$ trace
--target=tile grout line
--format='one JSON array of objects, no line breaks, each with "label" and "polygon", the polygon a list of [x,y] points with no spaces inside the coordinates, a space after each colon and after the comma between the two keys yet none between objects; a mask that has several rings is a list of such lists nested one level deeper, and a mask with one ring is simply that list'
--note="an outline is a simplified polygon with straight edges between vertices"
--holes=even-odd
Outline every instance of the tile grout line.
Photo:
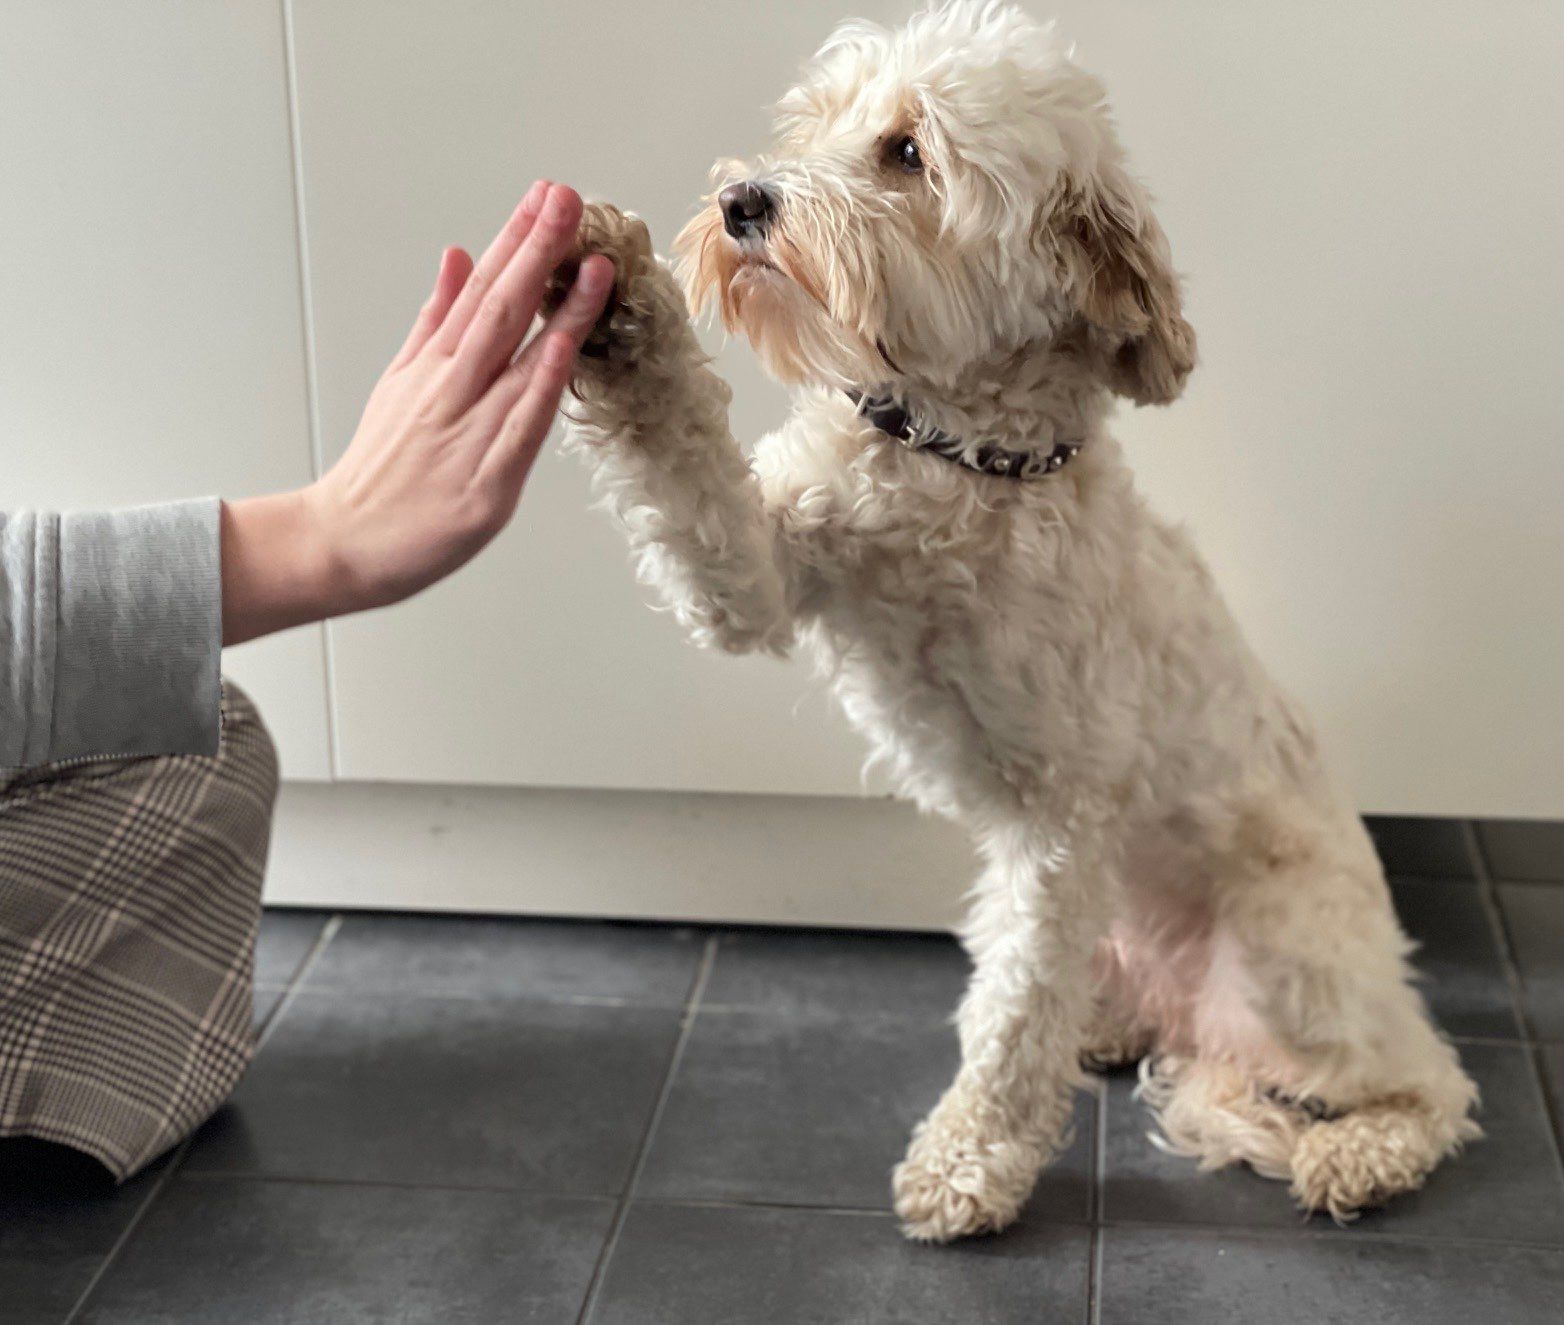
[{"label": "tile grout line", "polygon": [[1101,1325],[1102,1277],[1104,1254],[1104,1227],[1094,1223],[1090,1229],[1088,1256],[1088,1288],[1086,1317],[1087,1325]]},{"label": "tile grout line", "polygon": [[[180,1170],[196,1138],[194,1132],[178,1144],[168,1165],[104,1257],[61,1324],[71,1325],[78,1320],[93,1294],[147,1215]],[[341,914],[334,914],[323,926],[311,948],[294,972],[284,992],[256,1037],[255,1054],[260,1052],[303,978],[341,924]]]},{"label": "tile grout line", "polygon": [[283,995],[270,1014],[263,1029],[258,1036],[255,1051],[257,1055],[269,1040],[276,1026],[301,990],[301,986],[323,952],[341,928],[344,916],[335,912],[325,923],[309,951],[296,969]]},{"label": "tile grout line", "polygon": [[115,1240],[63,1320],[61,1325],[73,1325],[78,1320],[93,1294],[177,1171],[193,1141],[193,1135],[179,1144],[168,1166],[155,1182],[145,1198]]},{"label": "tile grout line", "polygon": [[[637,1198],[642,1206],[711,1210],[796,1212],[837,1215],[853,1218],[867,1218],[891,1221],[897,1218],[893,1210],[883,1206],[863,1206],[829,1205],[812,1202],[762,1198],[720,1197],[653,1196]],[[1081,1226],[1081,1221],[1076,1221],[1045,1218],[1044,1222]]]},{"label": "tile grout line", "polygon": [[1564,888],[1564,882],[1552,879],[1519,877],[1500,875],[1495,875],[1496,882],[1502,882],[1506,887],[1526,890],[1537,889],[1544,890]]},{"label": "tile grout line", "polygon": [[1513,1048],[1529,1048],[1534,1042],[1531,1038],[1520,1036],[1448,1035],[1444,1038],[1457,1045],[1490,1046]]},{"label": "tile grout line", "polygon": [[1095,1224],[1103,1221],[1105,1214],[1108,1117],[1109,1113],[1109,1086],[1106,1072],[1096,1075],[1096,1103],[1094,1149],[1094,1180],[1090,1216],[1091,1222]]},{"label": "tile grout line", "polygon": [[719,937],[714,934],[708,937],[685,1004],[678,1035],[669,1057],[662,1084],[644,1130],[628,1177],[620,1196],[586,1289],[575,1325],[586,1325],[594,1309],[649,1155],[651,1146],[671,1094],[715,959]]},{"label": "tile grout line", "polygon": [[1416,1234],[1367,1231],[1351,1226],[1344,1228],[1252,1224],[1243,1225],[1193,1220],[1147,1219],[1126,1218],[1104,1222],[1103,1229],[1141,1230],[1229,1235],[1233,1237],[1281,1241],[1302,1236],[1310,1241],[1348,1246],[1361,1243],[1402,1246],[1435,1247],[1457,1247],[1532,1250],[1564,1256],[1564,1243],[1502,1238],[1478,1238],[1449,1234]]},{"label": "tile grout line", "polygon": [[512,993],[507,991],[471,993],[441,989],[407,988],[388,989],[372,986],[317,985],[296,990],[302,996],[313,998],[338,998],[346,1000],[377,1000],[392,996],[440,1002],[466,1003],[492,1006],[498,1001],[519,1005],[560,1006],[606,1008],[683,1008],[683,1004],[662,1004],[629,997],[598,995]]},{"label": "tile grout line", "polygon": [[1541,1051],[1504,914],[1498,898],[1497,889],[1473,821],[1462,820],[1466,848],[1477,872],[1482,903],[1499,950],[1501,964],[1510,990],[1514,1011],[1526,1040],[1526,1055],[1534,1083],[1541,1099],[1558,1177],[1564,1183],[1564,1150],[1559,1139],[1564,1135],[1564,1102],[1553,1099],[1541,1059]]},{"label": "tile grout line", "polygon": [[1524,1042],[1529,1045],[1535,1039],[1521,980],[1514,959],[1511,945],[1494,884],[1479,846],[1474,828],[1470,821],[1462,821],[1466,848],[1476,873],[1479,897],[1498,955],[1512,1003],[1512,1009]]},{"label": "tile grout line", "polygon": [[1095,1082],[1096,1092],[1094,1148],[1094,1176],[1089,1213],[1090,1227],[1088,1254],[1087,1325],[1100,1325],[1101,1314],[1103,1243],[1102,1223],[1105,1211],[1108,1108],[1108,1084],[1105,1075],[1098,1075]]},{"label": "tile grout line", "polygon": [[561,1189],[549,1186],[523,1186],[461,1182],[431,1182],[411,1179],[322,1177],[303,1173],[257,1171],[238,1169],[200,1169],[180,1174],[183,1181],[189,1183],[223,1183],[317,1187],[354,1188],[510,1195],[529,1199],[576,1200],[609,1203],[617,1201],[620,1193]]},{"label": "tile grout line", "polygon": [[340,927],[342,916],[338,913],[330,913],[322,923],[321,928],[304,955],[296,964],[286,979],[279,982],[254,982],[253,991],[281,989],[281,994],[257,1031],[256,1052],[264,1043],[283,1008],[288,1003],[303,974],[312,967],[318,953]]},{"label": "tile grout line", "polygon": [[[1145,1219],[1125,1218],[1099,1220],[1100,1229],[1187,1231],[1279,1240],[1299,1238],[1328,1242],[1431,1246],[1513,1247],[1564,1254],[1564,1243],[1446,1234],[1404,1233],[1363,1229],[1359,1225],[1343,1231],[1327,1224],[1317,1227],[1301,1221],[1298,1225],[1235,1224],[1206,1220]],[[826,1214],[894,1221],[894,1212],[881,1208],[829,1206],[816,1204],[761,1200],[660,1197],[641,1198],[641,1204],[652,1207],[743,1211],[756,1210]],[[1084,1220],[1036,1213],[1027,1218],[1046,1227],[1086,1229]]]},{"label": "tile grout line", "polygon": [[1465,818],[1457,821],[1461,825],[1463,843],[1476,881],[1490,883],[1494,875],[1476,818]]}]

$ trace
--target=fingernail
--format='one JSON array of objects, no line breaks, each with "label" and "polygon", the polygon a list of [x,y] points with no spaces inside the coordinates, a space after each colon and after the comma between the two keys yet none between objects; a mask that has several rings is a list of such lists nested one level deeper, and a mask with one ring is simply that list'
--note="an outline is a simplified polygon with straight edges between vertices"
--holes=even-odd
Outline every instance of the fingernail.
[{"label": "fingernail", "polygon": [[605,263],[583,264],[578,274],[579,284],[586,294],[598,294],[609,285],[613,277],[612,269]]},{"label": "fingernail", "polygon": [[561,191],[551,189],[547,201],[544,206],[544,215],[546,219],[557,221],[563,219],[566,211],[565,194]]}]

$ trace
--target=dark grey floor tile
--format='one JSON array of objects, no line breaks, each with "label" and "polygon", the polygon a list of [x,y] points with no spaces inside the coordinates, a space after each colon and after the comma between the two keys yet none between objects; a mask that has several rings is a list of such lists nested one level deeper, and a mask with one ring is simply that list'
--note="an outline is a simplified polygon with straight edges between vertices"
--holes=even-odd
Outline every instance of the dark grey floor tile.
[{"label": "dark grey floor tile", "polygon": [[1197,1322],[1201,1325],[1318,1325],[1322,1322],[1365,1321],[1380,1325],[1537,1325],[1557,1321],[1564,1294],[1564,1253],[1550,1250],[1392,1242],[1352,1236],[1252,1235],[1218,1230],[1114,1229],[1103,1230],[1100,1325],[1164,1325],[1168,1322]]},{"label": "dark grey floor tile", "polygon": [[1087,1303],[1089,1235],[1085,1228],[1041,1224],[945,1247],[916,1246],[901,1239],[891,1218],[801,1210],[672,1207],[638,1204],[629,1212],[590,1325],[667,1325],[672,1322],[748,1325],[961,1325],[1084,1321]]},{"label": "dark grey floor tile", "polygon": [[[956,1033],[948,1024],[893,1018],[778,1016],[735,1012],[702,1014],[697,1019],[642,1174],[639,1191],[647,1197],[738,1200],[889,1209],[889,1173],[902,1156],[910,1132],[948,1085],[957,1065]],[[1043,1177],[1029,1209],[1057,1218],[1086,1217],[1092,1181],[1094,1097],[1081,1093],[1074,1142]]]},{"label": "dark grey floor tile", "polygon": [[754,929],[724,933],[719,940],[714,966],[704,994],[704,1003],[786,1013],[829,1013],[903,1015],[932,1019],[952,1016],[968,980],[971,966],[957,941],[948,935],[906,934],[875,935]]},{"label": "dark grey floor tile", "polygon": [[1541,1047],[1541,1062],[1555,1127],[1556,1136],[1561,1148],[1564,1148],[1564,1046],[1549,1044]]},{"label": "dark grey floor tile", "polygon": [[706,940],[700,932],[684,927],[452,916],[394,915],[349,915],[306,977],[311,989],[559,998],[580,997],[624,998],[644,1005],[683,1006]]},{"label": "dark grey floor tile", "polygon": [[[1462,1237],[1564,1244],[1564,1186],[1526,1047],[1466,1044],[1461,1047],[1463,1061],[1483,1092],[1485,1138],[1436,1169],[1421,1190],[1399,1196],[1384,1209],[1365,1213],[1344,1236],[1359,1229],[1401,1236]],[[1131,1095],[1133,1077],[1120,1073],[1109,1082],[1104,1213],[1108,1220],[1215,1224],[1236,1227],[1299,1227],[1301,1220],[1283,1183],[1265,1180],[1240,1167],[1202,1174],[1191,1160],[1161,1152],[1146,1137],[1151,1117]],[[1306,1226],[1328,1232],[1335,1230],[1328,1219],[1316,1215]]]},{"label": "dark grey floor tile", "polygon": [[1420,986],[1440,1027],[1453,1036],[1516,1038],[1522,1035],[1494,929],[1478,884],[1457,881],[1392,879],[1391,887],[1397,911],[1407,932],[1420,945],[1412,960],[1423,979]]},{"label": "dark grey floor tile", "polygon": [[574,1321],[612,1215],[611,1202],[504,1193],[180,1178],[162,1195],[90,1299],[81,1325],[356,1325],[361,1322],[439,1322],[444,1325]]},{"label": "dark grey floor tile", "polygon": [[318,939],[329,918],[329,914],[321,911],[268,908],[263,911],[256,950],[255,979],[257,984],[286,986],[297,973],[300,966]]},{"label": "dark grey floor tile", "polygon": [[1477,824],[1479,839],[1491,876],[1496,878],[1538,881],[1564,882],[1564,821],[1485,820]]},{"label": "dark grey floor tile", "polygon": [[519,1188],[578,1194],[612,1194],[620,1191],[659,1090],[677,1031],[678,1010],[475,999],[310,994],[297,992],[229,1104],[204,1130],[186,1161],[191,1169],[292,1177]]},{"label": "dark grey floor tile", "polygon": [[1411,816],[1366,816],[1365,820],[1387,874],[1431,877],[1476,878],[1476,863],[1471,857],[1464,821],[1455,819]]},{"label": "dark grey floor tile", "polygon": [[60,1325],[153,1188],[166,1160],[117,1188],[104,1166],[79,1151],[27,1138],[0,1138],[0,1319],[7,1325]]},{"label": "dark grey floor tile", "polygon": [[1540,884],[1501,885],[1497,890],[1507,930],[1523,986],[1523,997],[1533,1032],[1540,1038],[1564,1040],[1564,888]]}]

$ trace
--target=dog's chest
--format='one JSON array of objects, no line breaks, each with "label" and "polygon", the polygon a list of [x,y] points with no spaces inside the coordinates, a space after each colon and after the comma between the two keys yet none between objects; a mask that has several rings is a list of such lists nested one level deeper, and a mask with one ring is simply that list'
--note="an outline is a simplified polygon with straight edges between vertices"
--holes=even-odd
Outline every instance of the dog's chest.
[{"label": "dog's chest", "polygon": [[1018,626],[1023,616],[1035,621],[1053,605],[1091,590],[1065,564],[1083,541],[1074,500],[1056,500],[1037,485],[1022,487],[977,475],[932,457],[902,454],[883,446],[866,464],[797,466],[766,482],[768,502],[781,509],[781,526],[792,562],[803,567],[813,603],[844,626],[893,627],[921,637],[949,631],[967,638],[1007,616]]},{"label": "dog's chest", "polygon": [[975,476],[932,457],[863,452],[805,450],[802,463],[761,474],[768,501],[779,508],[791,563],[801,567],[807,632],[851,720],[896,770],[903,789],[933,808],[1006,794],[1034,799],[1050,768],[1089,741],[1092,768],[1122,767],[1135,659],[1118,612],[1126,579],[1125,540],[1114,537],[1113,488],[1095,499],[1083,472],[1021,484]]},{"label": "dog's chest", "polygon": [[[1048,505],[956,489],[861,483],[803,493],[786,521],[796,559],[807,567],[813,641],[851,719],[903,772],[903,785],[926,804],[948,803],[954,769],[983,796],[1019,791],[1029,794],[1046,762],[1043,752],[1057,748],[1081,727],[1081,693],[1071,680],[1092,670],[1083,657],[1101,637],[1097,631],[1078,633],[1079,596],[1092,590],[1056,571],[1069,560],[1067,530]],[[941,785],[932,791],[921,784],[933,777]]]}]

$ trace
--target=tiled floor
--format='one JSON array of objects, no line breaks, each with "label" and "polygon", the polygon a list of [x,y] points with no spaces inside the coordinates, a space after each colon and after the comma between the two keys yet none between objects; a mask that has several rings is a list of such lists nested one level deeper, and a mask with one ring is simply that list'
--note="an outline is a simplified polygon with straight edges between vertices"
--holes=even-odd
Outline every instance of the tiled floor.
[{"label": "tiled floor", "polygon": [[1078,1322],[1095,1325],[1318,1321],[1552,1323],[1564,1312],[1564,1188],[1554,1119],[1564,1085],[1564,886],[1533,880],[1539,855],[1501,839],[1530,877],[1495,884],[1471,830],[1417,840],[1415,826],[1379,828],[1386,858],[1425,873],[1395,879],[1396,903],[1419,940],[1431,1003],[1484,1089],[1487,1139],[1413,1195],[1347,1229],[1296,1216],[1282,1187],[1237,1170],[1205,1175],[1151,1147],[1128,1075],[1114,1075],[1079,1097],[1074,1142],[1047,1174],[1018,1226],[1002,1236],[939,1249],[905,1244],[887,1210],[887,1175],[911,1127],[948,1079],[956,1054],[949,1018],[967,969],[953,942],[927,937],[293,913],[268,914],[259,961],[263,1047],[233,1102],[187,1146],[117,1192],[68,1154],[24,1143],[0,1143],[0,1321],[7,1325],[345,1325],[349,1322],[592,1322],[596,1325]]}]

